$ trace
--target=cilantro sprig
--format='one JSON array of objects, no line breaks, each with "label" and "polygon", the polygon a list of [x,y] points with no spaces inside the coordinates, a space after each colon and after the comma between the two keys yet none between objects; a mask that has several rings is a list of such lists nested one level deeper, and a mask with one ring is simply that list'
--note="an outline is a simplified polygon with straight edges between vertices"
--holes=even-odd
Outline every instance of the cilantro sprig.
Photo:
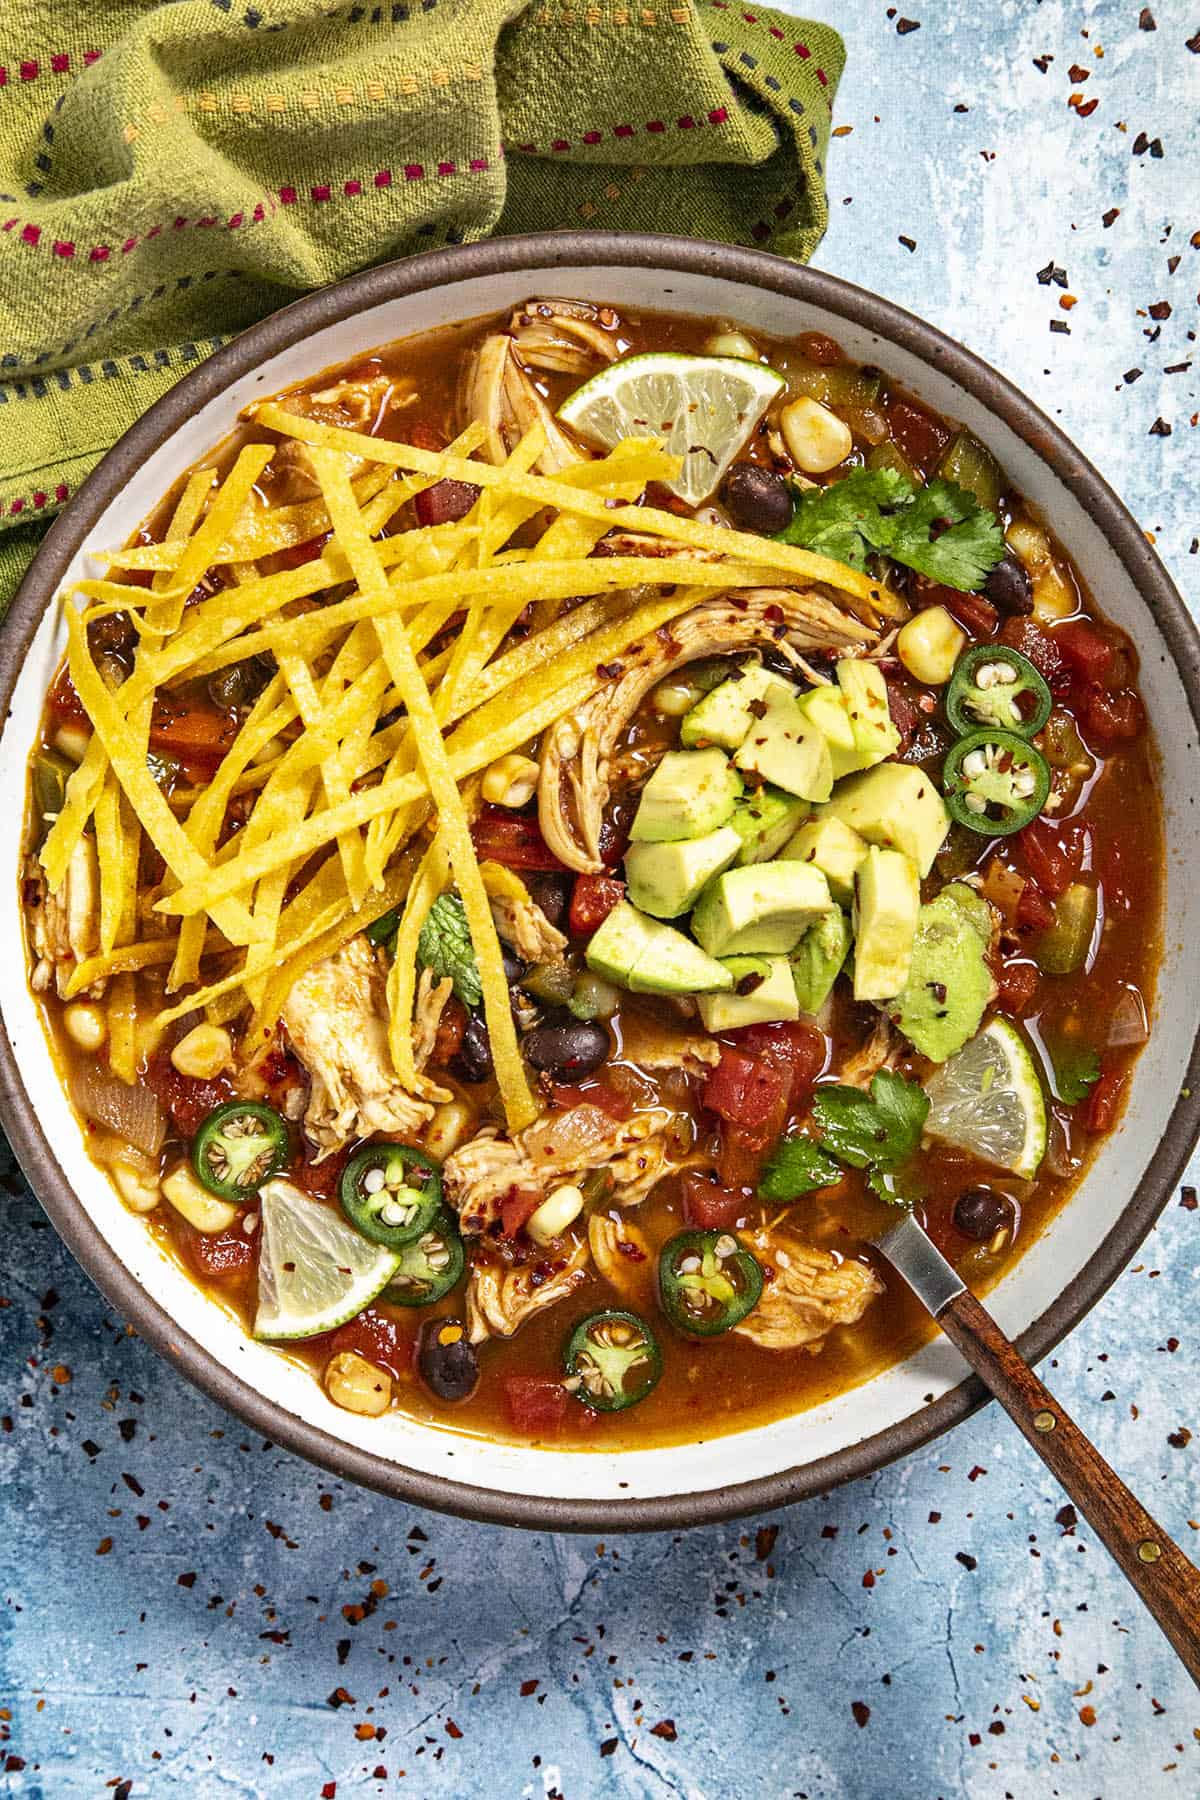
[{"label": "cilantro sprig", "polygon": [[812,1138],[799,1134],[780,1140],[768,1161],[759,1184],[759,1194],[766,1199],[786,1203],[815,1190],[835,1184],[841,1179],[841,1170],[838,1164],[820,1148]]},{"label": "cilantro sprig", "polygon": [[1081,1045],[1059,1047],[1052,1044],[1047,1046],[1050,1052],[1055,1095],[1065,1105],[1075,1105],[1087,1099],[1092,1087],[1099,1078],[1101,1071],[1100,1060],[1095,1050],[1089,1046]]},{"label": "cilantro sprig", "polygon": [[874,1075],[868,1092],[844,1084],[819,1088],[813,1104],[813,1120],[821,1135],[819,1142],[801,1133],[781,1141],[768,1162],[758,1191],[765,1199],[786,1202],[838,1180],[840,1164],[864,1170],[870,1187],[880,1198],[894,1204],[908,1204],[914,1196],[901,1171],[917,1150],[930,1103],[920,1087],[894,1072],[883,1070]]},{"label": "cilantro sprig", "polygon": [[973,495],[954,483],[939,478],[918,489],[896,468],[870,470],[863,467],[823,488],[807,489],[799,496],[792,521],[779,536],[781,540],[824,554],[864,571],[869,552],[879,552],[943,585],[963,591],[977,590],[1004,554],[1004,535],[995,515],[979,506]]},{"label": "cilantro sprig", "polygon": [[456,893],[444,893],[434,903],[419,934],[416,959],[439,979],[452,978],[457,998],[467,1007],[477,1006],[482,998],[482,988],[475,954],[462,902]]}]

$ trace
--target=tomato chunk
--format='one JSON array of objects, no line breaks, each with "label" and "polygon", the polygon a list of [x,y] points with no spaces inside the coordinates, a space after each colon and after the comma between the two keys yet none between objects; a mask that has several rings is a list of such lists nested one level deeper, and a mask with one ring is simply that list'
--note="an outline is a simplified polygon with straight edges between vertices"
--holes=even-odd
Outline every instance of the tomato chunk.
[{"label": "tomato chunk", "polygon": [[501,1201],[500,1212],[502,1235],[508,1238],[515,1238],[541,1203],[538,1193],[528,1193],[515,1188]]},{"label": "tomato chunk", "polygon": [[950,431],[924,411],[908,402],[892,398],[887,402],[886,413],[891,437],[907,460],[925,476],[929,475],[950,439]]},{"label": "tomato chunk", "polygon": [[334,1332],[331,1343],[333,1353],[352,1352],[385,1369],[395,1378],[403,1378],[411,1369],[415,1336],[388,1316],[369,1308]]},{"label": "tomato chunk", "polygon": [[987,638],[995,631],[999,618],[998,610],[986,597],[932,582],[927,578],[918,576],[914,583],[914,599],[919,607],[938,605],[947,610],[961,627],[975,638]]},{"label": "tomato chunk", "polygon": [[467,1009],[456,996],[451,995],[441,1013],[430,1058],[431,1062],[440,1067],[446,1067],[459,1052],[468,1020]]},{"label": "tomato chunk", "polygon": [[631,1098],[606,1082],[598,1082],[588,1086],[555,1084],[551,1089],[551,1097],[556,1108],[567,1110],[580,1105],[589,1105],[599,1108],[615,1121],[623,1122],[631,1117],[634,1109]]},{"label": "tomato chunk", "polygon": [[187,1226],[183,1242],[186,1256],[203,1279],[222,1286],[236,1286],[249,1276],[256,1264],[256,1240],[244,1233],[239,1222],[226,1231],[214,1234],[201,1233]]},{"label": "tomato chunk", "polygon": [[737,1048],[750,1056],[763,1058],[789,1078],[788,1102],[792,1109],[800,1105],[825,1065],[827,1052],[825,1036],[816,1028],[801,1021],[748,1025],[729,1033]]},{"label": "tomato chunk", "polygon": [[1040,973],[1034,964],[1020,960],[1009,960],[1004,963],[997,976],[997,993],[996,1004],[1000,1010],[1013,1016],[1021,1017],[1029,1011],[1040,987]]},{"label": "tomato chunk", "polygon": [[145,1079],[181,1134],[190,1138],[195,1133],[204,1117],[218,1106],[235,1097],[235,1091],[231,1082],[224,1076],[203,1080],[183,1075],[175,1069],[167,1053],[160,1053],[152,1057],[145,1072]]},{"label": "tomato chunk", "polygon": [[1131,689],[1107,690],[1098,684],[1091,684],[1085,691],[1079,706],[1080,722],[1089,738],[1106,743],[1130,742],[1140,735],[1144,725],[1144,712],[1138,695]]},{"label": "tomato chunk", "polygon": [[319,557],[332,536],[332,532],[325,532],[299,544],[287,547],[274,553],[273,564],[275,569],[280,570],[296,568]]},{"label": "tomato chunk", "polygon": [[786,1098],[790,1083],[781,1070],[763,1057],[728,1048],[722,1050],[720,1061],[708,1076],[702,1094],[702,1104],[731,1124],[750,1130],[761,1127],[777,1109],[781,1098]]},{"label": "tomato chunk", "polygon": [[1033,881],[1026,881],[1017,904],[1015,917],[1018,927],[1038,931],[1047,929],[1054,924],[1056,915],[1053,904]]},{"label": "tomato chunk", "polygon": [[1090,1092],[1083,1115],[1083,1123],[1088,1132],[1098,1135],[1108,1131],[1115,1121],[1125,1080],[1124,1072],[1111,1066],[1104,1068]]},{"label": "tomato chunk", "polygon": [[729,1190],[691,1170],[685,1171],[681,1179],[684,1223],[689,1228],[701,1230],[730,1230],[743,1217],[752,1203],[744,1193]]},{"label": "tomato chunk", "polygon": [[625,883],[614,877],[591,874],[584,874],[576,877],[569,912],[569,931],[573,937],[591,937],[599,927],[625,896]]},{"label": "tomato chunk", "polygon": [[476,851],[481,860],[491,860],[510,868],[546,872],[563,870],[564,866],[553,854],[545,843],[535,818],[514,814],[501,807],[485,806],[472,828],[472,836]]},{"label": "tomato chunk", "polygon": [[183,696],[172,696],[169,702],[156,701],[148,739],[152,749],[181,755],[195,761],[221,761],[237,733],[237,721],[234,715],[203,702]]},{"label": "tomato chunk", "polygon": [[1052,636],[1061,656],[1073,673],[1088,683],[1101,682],[1111,669],[1114,659],[1113,646],[1085,621],[1072,621],[1058,627]]},{"label": "tomato chunk", "polygon": [[467,515],[475,504],[481,491],[477,485],[450,479],[445,479],[415,495],[414,510],[419,524],[424,527],[458,521]]},{"label": "tomato chunk", "polygon": [[1087,841],[1086,827],[1077,822],[1068,822],[1058,826],[1040,818],[1032,822],[1017,834],[1015,841],[1031,877],[1044,894],[1053,899],[1066,892],[1081,870]]},{"label": "tomato chunk", "polygon": [[565,1426],[571,1406],[578,1405],[558,1381],[536,1376],[508,1375],[503,1382],[504,1403],[511,1423],[516,1431],[535,1439],[555,1435]]},{"label": "tomato chunk", "polygon": [[1047,682],[1053,694],[1060,697],[1069,690],[1071,683],[1070,676],[1055,638],[1043,627],[1034,620],[1026,617],[1013,617],[1005,620],[998,634],[998,641],[1018,651],[1027,657]]}]

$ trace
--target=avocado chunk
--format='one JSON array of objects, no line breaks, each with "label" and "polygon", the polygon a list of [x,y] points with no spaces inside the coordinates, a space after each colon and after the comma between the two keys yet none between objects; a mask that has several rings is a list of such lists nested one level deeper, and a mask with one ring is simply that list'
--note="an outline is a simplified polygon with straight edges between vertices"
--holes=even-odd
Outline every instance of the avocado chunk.
[{"label": "avocado chunk", "polygon": [[588,944],[585,960],[592,971],[635,992],[686,994],[732,989],[733,975],[680,932],[645,915],[627,901],[621,901],[603,922]]},{"label": "avocado chunk", "polygon": [[793,982],[799,1008],[802,1013],[815,1014],[823,1006],[845,962],[852,940],[849,917],[841,907],[835,907],[808,928],[790,959]]},{"label": "avocado chunk", "polygon": [[692,931],[702,947],[712,956],[724,957],[739,954],[788,955],[809,925],[833,905],[824,875],[813,866],[794,862],[772,862],[733,868],[716,877],[704,890],[692,916]]},{"label": "avocado chunk", "polygon": [[834,781],[865,766],[860,756],[845,697],[840,688],[829,684],[821,684],[804,693],[797,703],[807,722],[824,737],[830,751]]},{"label": "avocado chunk", "polygon": [[781,956],[747,956],[726,959],[724,965],[731,973],[734,984],[732,992],[699,996],[697,1004],[705,1029],[711,1033],[733,1030],[751,1024],[798,1019],[799,1007],[788,958]]},{"label": "avocado chunk", "polygon": [[909,976],[920,906],[919,885],[915,863],[901,852],[871,846],[856,876],[854,993],[857,1000],[880,1000],[893,998],[903,990]]},{"label": "avocado chunk", "polygon": [[702,837],[672,842],[630,844],[624,860],[629,897],[634,906],[657,918],[672,918],[690,911],[707,882],[734,862],[744,846],[741,835],[729,824]]},{"label": "avocado chunk", "polygon": [[736,804],[729,823],[742,840],[736,863],[743,865],[770,860],[789,840],[807,816],[809,808],[803,800],[765,784],[757,789],[748,790]]},{"label": "avocado chunk", "polygon": [[733,675],[713,689],[685,714],[681,724],[680,740],[685,748],[714,745],[732,751],[739,747],[754,721],[753,705],[775,698],[792,699],[796,691],[792,684],[753,661],[745,664]]},{"label": "avocado chunk", "polygon": [[818,801],[828,800],[832,789],[833,769],[829,747],[823,735],[808,724],[796,700],[776,700],[768,702],[764,715],[755,721],[734,758],[737,767],[805,800]]},{"label": "avocado chunk", "polygon": [[991,940],[992,918],[988,903],[964,883],[952,883],[920,910],[908,981],[888,1013],[900,1030],[920,1053],[939,1064],[953,1055],[977,1032],[995,988],[984,956]]},{"label": "avocado chunk", "polygon": [[857,759],[852,767],[865,770],[893,755],[899,747],[901,736],[891,720],[886,682],[877,664],[863,659],[849,658],[840,660],[837,666],[838,684],[844,696],[857,751]]},{"label": "avocado chunk", "polygon": [[726,824],[742,791],[742,782],[722,750],[712,749],[666,753],[644,788],[630,834],[632,841],[667,842],[700,837]]},{"label": "avocado chunk", "polygon": [[951,824],[944,800],[927,776],[918,768],[904,764],[887,763],[846,778],[816,817],[838,819],[871,844],[901,851],[914,862],[921,877],[927,876]]},{"label": "avocado chunk", "polygon": [[805,824],[781,853],[781,859],[811,862],[825,874],[833,899],[848,906],[853,897],[854,877],[867,852],[867,844],[856,832],[836,818],[822,817]]}]

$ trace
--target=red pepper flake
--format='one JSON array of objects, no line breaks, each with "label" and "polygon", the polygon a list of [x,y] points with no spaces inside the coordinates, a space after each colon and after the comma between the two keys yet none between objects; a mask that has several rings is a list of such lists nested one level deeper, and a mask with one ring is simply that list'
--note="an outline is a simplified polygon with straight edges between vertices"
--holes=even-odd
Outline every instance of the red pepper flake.
[{"label": "red pepper flake", "polygon": [[755,1556],[757,1561],[764,1562],[768,1560],[774,1548],[778,1535],[778,1526],[770,1525],[758,1528],[755,1534]]},{"label": "red pepper flake", "polygon": [[968,1473],[967,1479],[973,1483],[982,1475],[986,1475],[987,1471],[985,1467],[976,1464]]},{"label": "red pepper flake", "polygon": [[335,1800],[337,1787],[336,1780],[331,1780],[323,1785],[321,1792],[322,1800]]},{"label": "red pepper flake", "polygon": [[457,1741],[461,1739],[464,1735],[462,1730],[453,1719],[447,1719],[446,1728],[448,1736]]},{"label": "red pepper flake", "polygon": [[1148,309],[1149,316],[1156,321],[1162,321],[1167,319],[1171,316],[1172,310],[1170,303],[1164,299],[1150,305]]},{"label": "red pepper flake", "polygon": [[977,1567],[977,1559],[964,1551],[956,1552],[956,1560],[965,1568],[970,1572],[974,1571]]},{"label": "red pepper flake", "polygon": [[346,1705],[352,1706],[357,1704],[355,1697],[342,1686],[338,1686],[327,1698],[327,1705],[336,1710]]},{"label": "red pepper flake", "polygon": [[899,35],[904,36],[920,29],[920,22],[907,19],[908,18],[901,18],[896,21],[896,30]]},{"label": "red pepper flake", "polygon": [[988,1727],[989,1734],[996,1736],[1003,1735],[1006,1729],[1004,1723],[999,1720],[993,1720]]},{"label": "red pepper flake", "polygon": [[612,1756],[615,1752],[619,1743],[619,1738],[615,1737],[611,1737],[602,1741],[599,1748],[599,1753],[602,1758],[606,1758]]},{"label": "red pepper flake", "polygon": [[177,1585],[189,1589],[193,1587],[197,1578],[196,1572],[186,1572],[181,1574],[177,1579]]},{"label": "red pepper flake", "polygon": [[864,1574],[862,1578],[862,1586],[868,1589],[873,1588],[875,1584],[875,1575],[873,1569],[868,1569]]},{"label": "red pepper flake", "polygon": [[1191,1186],[1184,1186],[1181,1190],[1180,1205],[1182,1209],[1191,1212],[1196,1211],[1198,1205],[1197,1190]]},{"label": "red pepper flake", "polygon": [[1172,434],[1172,425],[1159,415],[1149,429],[1148,435],[1165,438]]},{"label": "red pepper flake", "polygon": [[113,1546],[113,1540],[110,1536],[101,1539],[97,1546],[95,1554],[99,1556],[107,1555],[111,1550]]},{"label": "red pepper flake", "polygon": [[670,1718],[661,1720],[651,1727],[651,1734],[667,1742],[674,1743],[677,1739],[678,1734],[674,1721]]},{"label": "red pepper flake", "polygon": [[1067,1503],[1055,1514],[1055,1520],[1066,1532],[1074,1529],[1078,1522],[1078,1515],[1073,1505]]},{"label": "red pepper flake", "polygon": [[1138,24],[1139,30],[1145,32],[1154,32],[1157,28],[1156,22],[1152,12],[1148,7],[1143,7],[1139,13]]},{"label": "red pepper flake", "polygon": [[535,1693],[539,1685],[538,1679],[531,1679],[521,1682],[519,1690],[521,1697],[529,1697]]},{"label": "red pepper flake", "polygon": [[866,1728],[870,1717],[870,1707],[860,1700],[853,1700],[850,1704],[850,1708],[855,1721],[860,1729]]},{"label": "red pepper flake", "polygon": [[1073,64],[1068,71],[1069,79],[1073,82],[1080,83],[1089,79],[1091,70],[1079,64]]},{"label": "red pepper flake", "polygon": [[1167,1434],[1167,1442],[1173,1448],[1179,1450],[1186,1449],[1192,1438],[1192,1432],[1186,1427],[1182,1426],[1176,1431]]},{"label": "red pepper flake", "polygon": [[1106,211],[1102,216],[1102,224],[1105,229],[1110,228],[1115,221],[1120,215],[1121,209],[1114,207]]},{"label": "red pepper flake", "polygon": [[376,1727],[368,1722],[363,1721],[355,1726],[355,1736],[360,1741],[373,1741],[376,1736]]},{"label": "red pepper flake", "polygon": [[899,234],[898,240],[910,253],[914,253],[917,246],[916,241],[912,238],[903,234]]},{"label": "red pepper flake", "polygon": [[1094,1707],[1089,1704],[1080,1708],[1078,1715],[1082,1724],[1087,1727],[1091,1727],[1095,1725],[1097,1715]]}]

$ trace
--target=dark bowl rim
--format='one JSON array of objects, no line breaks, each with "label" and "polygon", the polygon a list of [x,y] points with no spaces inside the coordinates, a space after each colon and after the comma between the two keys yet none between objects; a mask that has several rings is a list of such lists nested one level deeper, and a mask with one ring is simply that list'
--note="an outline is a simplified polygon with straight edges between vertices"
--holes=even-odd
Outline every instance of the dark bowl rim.
[{"label": "dark bowl rim", "polygon": [[[71,559],[130,474],[196,410],[267,358],[369,306],[473,278],[551,267],[634,267],[734,281],[808,303],[905,349],[952,380],[1001,420],[1035,452],[1096,522],[1164,637],[1186,692],[1194,723],[1200,728],[1200,636],[1166,570],[1122,501],[1055,423],[984,360],[899,306],[835,276],[798,266],[766,253],[684,237],[563,231],[441,249],[363,272],[288,305],[213,354],[153,405],[109,451],[51,526],[9,609],[0,641],[0,704],[6,719],[27,649]],[[569,1532],[652,1530],[720,1522],[787,1505],[911,1455],[976,1411],[989,1396],[974,1376],[899,1422],[835,1453],[775,1474],[700,1492],[635,1499],[581,1500],[512,1494],[414,1471],[334,1438],[263,1396],[184,1332],[131,1274],[79,1204],[35,1115],[6,1029],[0,1037],[0,1119],[32,1187],[54,1227],[102,1293],[189,1381],[264,1436],[337,1476],[398,1499],[483,1522]],[[1136,1252],[1175,1188],[1200,1129],[1200,1029],[1158,1154],[1118,1220],[1077,1276],[1017,1340],[1031,1364],[1043,1358],[1101,1297]]]}]

